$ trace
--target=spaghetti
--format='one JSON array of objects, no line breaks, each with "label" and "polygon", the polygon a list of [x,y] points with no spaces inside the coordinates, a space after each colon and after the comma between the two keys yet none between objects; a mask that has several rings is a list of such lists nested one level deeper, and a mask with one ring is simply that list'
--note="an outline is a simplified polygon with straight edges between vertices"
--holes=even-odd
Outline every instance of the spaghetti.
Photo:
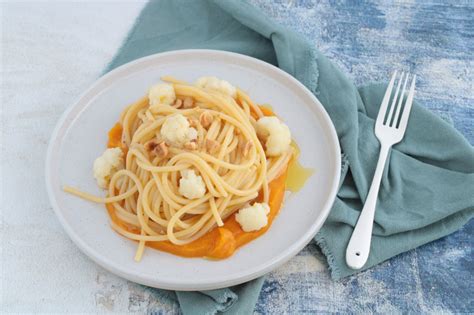
[{"label": "spaghetti", "polygon": [[[147,242],[159,242],[166,241],[178,246],[189,244],[204,236],[216,227],[222,226],[227,218],[256,200],[259,195],[262,202],[268,204],[270,196],[269,184],[286,170],[294,152],[291,146],[277,156],[267,156],[264,140],[257,132],[258,121],[265,116],[262,111],[243,91],[236,89],[234,93],[226,93],[214,87],[193,86],[165,76],[164,81],[173,88],[174,98],[154,102],[147,96],[126,108],[121,114],[119,123],[110,132],[109,147],[121,147],[125,164],[108,178],[107,197],[100,198],[70,187],[64,187],[65,191],[94,202],[107,204],[118,220],[112,220],[112,228],[120,234],[139,243],[135,259],[140,260]],[[202,193],[195,191],[185,192],[183,179],[188,179],[202,183]],[[172,119],[194,132],[188,134],[169,125]],[[114,133],[120,135],[120,142],[112,137]],[[170,137],[168,129],[175,131]]]}]

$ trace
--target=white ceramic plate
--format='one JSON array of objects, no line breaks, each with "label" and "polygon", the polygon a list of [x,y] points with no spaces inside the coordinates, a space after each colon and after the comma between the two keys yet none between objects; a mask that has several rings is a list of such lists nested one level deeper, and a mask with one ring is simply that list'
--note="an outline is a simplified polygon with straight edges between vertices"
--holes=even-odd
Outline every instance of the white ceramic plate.
[{"label": "white ceramic plate", "polygon": [[[154,55],[133,61],[110,72],[93,84],[61,118],[53,133],[48,150],[46,165],[46,182],[50,200],[61,223],[70,237],[84,253],[101,266],[118,275],[132,281],[153,287],[178,290],[203,290],[220,288],[245,282],[258,277],[278,267],[295,255],[311,240],[326,219],[336,194],[340,175],[340,149],[335,130],[329,117],[319,101],[300,83],[291,76],[277,68],[260,60],[229,52],[206,50],[180,50]],[[138,263],[133,260],[137,244],[117,234],[110,228],[108,216],[103,205],[89,202],[63,192],[62,187],[67,184],[97,195],[105,194],[97,187],[92,174],[93,160],[104,151],[108,131],[115,123],[124,107],[142,97],[151,85],[159,81],[164,74],[192,82],[201,76],[210,75],[225,79],[244,90],[258,103],[269,103],[290,128],[293,137],[301,148],[301,161],[303,165],[315,169],[315,173],[298,193],[289,196],[271,228],[264,235],[238,250],[232,257],[219,261],[183,258],[151,249],[145,251],[142,261]]]}]

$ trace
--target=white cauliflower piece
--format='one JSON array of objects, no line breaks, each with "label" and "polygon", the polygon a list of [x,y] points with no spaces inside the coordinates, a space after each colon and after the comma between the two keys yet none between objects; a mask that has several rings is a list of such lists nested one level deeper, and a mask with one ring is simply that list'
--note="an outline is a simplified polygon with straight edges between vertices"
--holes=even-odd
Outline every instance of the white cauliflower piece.
[{"label": "white cauliflower piece", "polygon": [[163,124],[160,131],[162,137],[168,144],[180,147],[189,142],[197,139],[197,129],[190,127],[190,124],[186,117],[181,114],[175,114],[175,115],[168,117]]},{"label": "white cauliflower piece", "polygon": [[152,106],[161,104],[165,104],[169,105],[173,104],[176,99],[176,97],[174,89],[172,85],[164,83],[160,83],[151,87],[148,94],[149,100],[149,104]]},{"label": "white cauliflower piece", "polygon": [[208,77],[202,77],[197,80],[196,85],[196,86],[201,88],[215,90],[230,96],[234,98],[236,97],[236,88],[227,81],[223,80],[218,79],[220,78],[210,76]]},{"label": "white cauliflower piece", "polygon": [[277,117],[273,116],[259,118],[257,122],[257,134],[267,142],[265,142],[266,148],[266,154],[269,156],[277,156],[287,151],[291,143],[291,134],[288,126],[281,122]]},{"label": "white cauliflower piece", "polygon": [[201,176],[197,175],[194,170],[182,170],[181,173],[181,178],[179,181],[179,193],[188,199],[198,199],[204,196],[206,192],[206,187],[204,182]]},{"label": "white cauliflower piece", "polygon": [[264,227],[268,224],[268,220],[267,216],[270,211],[269,205],[265,203],[254,203],[253,205],[239,210],[235,217],[237,221],[245,232],[257,231]]},{"label": "white cauliflower piece", "polygon": [[119,148],[109,148],[99,157],[94,161],[93,168],[93,173],[99,187],[107,190],[110,179],[114,173],[123,167],[123,151]]}]

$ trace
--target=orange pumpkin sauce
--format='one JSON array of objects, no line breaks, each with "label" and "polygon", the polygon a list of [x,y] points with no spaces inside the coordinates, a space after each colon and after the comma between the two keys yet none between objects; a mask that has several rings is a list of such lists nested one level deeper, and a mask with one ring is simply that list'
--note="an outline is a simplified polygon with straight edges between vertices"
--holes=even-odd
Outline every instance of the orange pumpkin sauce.
[{"label": "orange pumpkin sauce", "polygon": [[[177,245],[168,241],[152,242],[146,242],[146,246],[170,253],[176,255],[184,257],[205,257],[213,259],[223,259],[231,256],[237,249],[264,234],[270,227],[281,207],[284,198],[288,169],[287,167],[281,175],[268,184],[270,192],[269,201],[270,212],[268,215],[268,224],[258,231],[248,232],[243,231],[240,225],[235,218],[235,213],[224,221],[224,225],[213,229],[200,238],[190,243],[183,245]],[[123,147],[121,142],[122,128],[121,124],[117,123],[108,133],[109,139],[107,146],[110,148],[115,147]],[[129,225],[119,219],[116,215],[111,203],[106,205],[111,220],[124,229],[133,233],[140,234],[140,230]],[[267,116],[274,115],[270,108],[261,106],[262,112]],[[257,201],[261,201],[262,193],[257,197]]]}]

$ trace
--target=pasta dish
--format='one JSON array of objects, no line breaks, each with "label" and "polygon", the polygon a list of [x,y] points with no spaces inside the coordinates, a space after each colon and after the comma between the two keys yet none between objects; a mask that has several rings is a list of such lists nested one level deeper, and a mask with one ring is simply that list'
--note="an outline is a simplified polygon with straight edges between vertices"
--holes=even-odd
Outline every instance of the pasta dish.
[{"label": "pasta dish", "polygon": [[146,246],[186,257],[205,257],[219,259],[231,256],[236,249],[261,235],[269,228],[283,201],[289,167],[295,163],[298,151],[292,142],[289,128],[267,107],[260,106],[253,102],[248,95],[228,82],[214,77],[203,77],[191,84],[168,77],[162,77],[163,82],[152,86],[147,95],[124,109],[117,124],[109,132],[108,149],[94,161],[93,170],[97,184],[108,192],[104,199],[68,186],[64,187],[65,191],[94,202],[105,204],[111,219],[111,226],[118,233],[139,243],[135,258],[140,261]]}]

